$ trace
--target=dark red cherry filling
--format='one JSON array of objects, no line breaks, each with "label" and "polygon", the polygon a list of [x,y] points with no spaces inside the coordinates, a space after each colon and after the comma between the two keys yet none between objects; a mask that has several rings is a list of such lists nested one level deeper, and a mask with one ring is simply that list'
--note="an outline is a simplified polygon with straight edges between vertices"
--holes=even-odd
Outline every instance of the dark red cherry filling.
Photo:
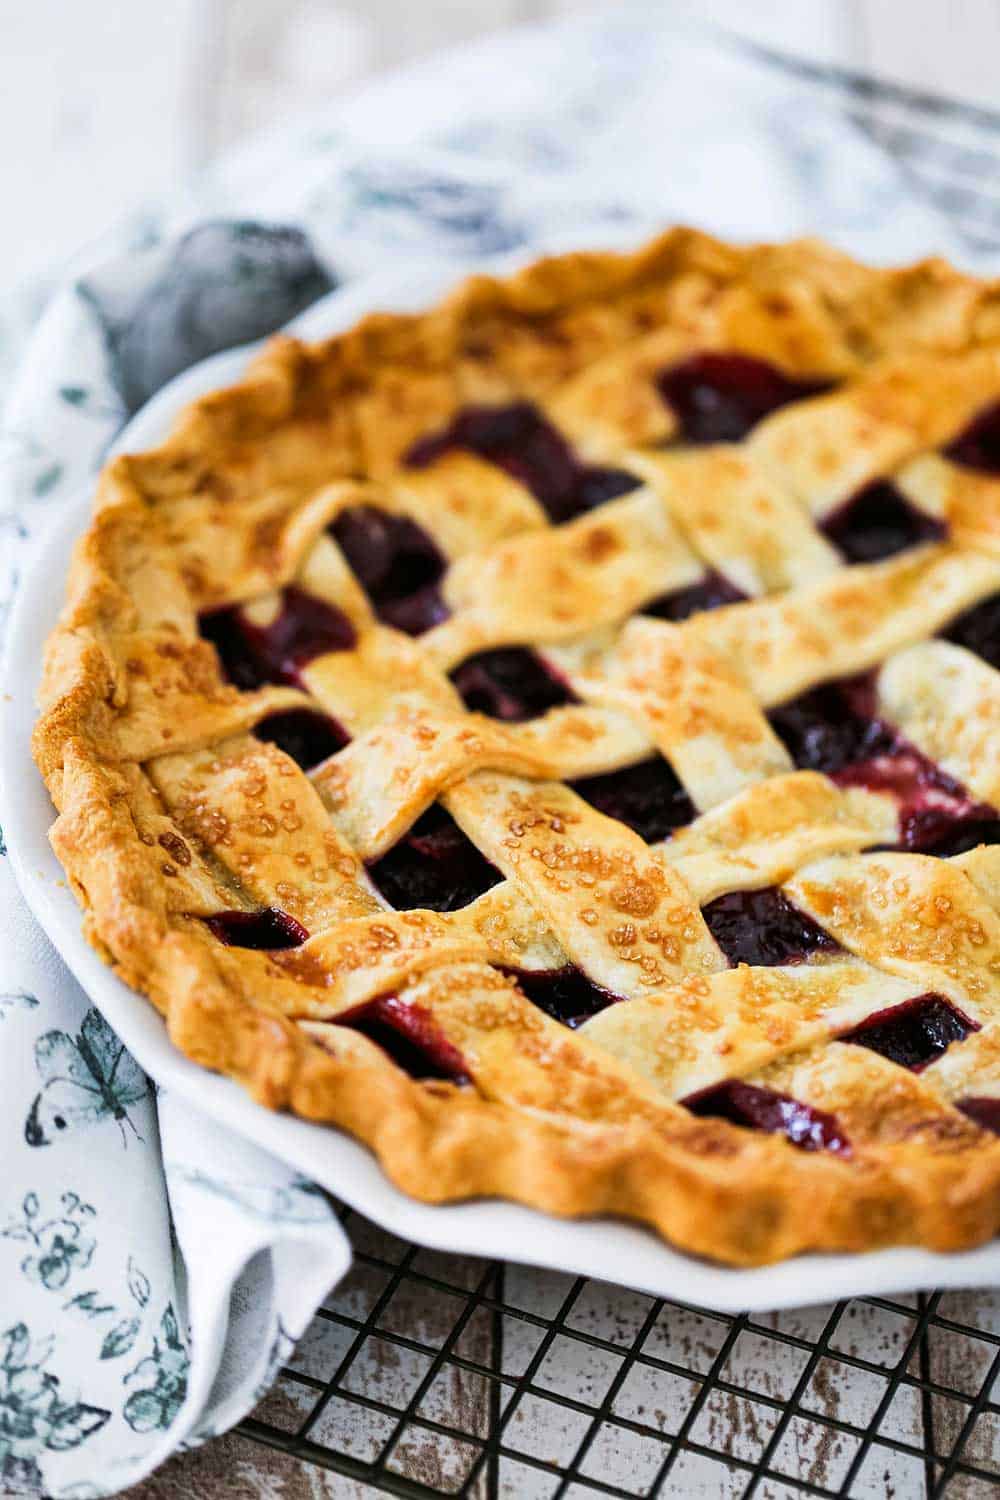
[{"label": "dark red cherry filling", "polygon": [[994,668],[1000,670],[1000,592],[973,606],[955,618],[942,633],[943,638],[973,652]]},{"label": "dark red cherry filling", "polygon": [[308,709],[294,709],[268,716],[257,724],[254,732],[257,738],[267,743],[272,743],[291,757],[303,770],[309,770],[340,750],[349,742],[349,737],[338,722],[325,714]]},{"label": "dark red cherry filling", "polygon": [[735,1080],[730,1080],[693,1094],[681,1101],[692,1113],[700,1117],[722,1118],[735,1124],[769,1133],[782,1133],[793,1144],[807,1151],[826,1150],[849,1154],[849,1142],[836,1116],[817,1109],[771,1089]]},{"label": "dark red cherry filling", "polygon": [[941,857],[952,856],[983,843],[1000,843],[1000,819],[994,809],[986,804],[972,800],[962,785],[938,767],[901,736],[897,736],[887,752],[875,759],[844,768],[832,778],[841,786],[861,786],[871,791],[891,793],[899,802],[899,847]]},{"label": "dark red cherry filling", "polygon": [[442,912],[453,911],[466,906],[502,880],[501,872],[486,859],[441,806],[434,804],[417,821],[404,838],[367,869],[371,879],[389,903],[397,910],[428,909]]},{"label": "dark red cherry filling", "polygon": [[902,1067],[918,1072],[944,1053],[952,1042],[964,1040],[970,1033],[981,1029],[977,1024],[941,995],[929,993],[877,1012],[849,1031],[840,1035],[839,1041],[866,1047]]},{"label": "dark red cherry filling", "polygon": [[980,843],[1000,843],[1000,817],[990,805],[973,800],[963,786],[920,752],[891,725],[875,716],[874,679],[869,673],[819,686],[771,712],[769,720],[799,768],[821,771],[841,785],[891,793],[899,803],[899,847],[943,857],[959,853]]},{"label": "dark red cherry filling", "polygon": [[642,606],[641,613],[672,622],[679,623],[694,614],[745,601],[746,596],[723,575],[710,569],[698,582],[662,595]]},{"label": "dark red cherry filling", "polygon": [[768,715],[771,725],[788,750],[796,766],[832,775],[848,766],[887,752],[891,745],[891,736],[882,723],[875,718],[875,689],[872,673],[820,685],[776,708]]},{"label": "dark red cherry filling", "polygon": [[943,451],[945,457],[958,465],[992,474],[1000,474],[1000,401],[984,409],[972,421]]},{"label": "dark red cherry filling", "polygon": [[942,858],[950,858],[967,852],[982,845],[994,845],[1000,842],[1000,819],[995,814],[990,817],[979,819],[973,816],[949,823],[945,827],[935,826],[929,830],[926,823],[918,826],[921,843],[912,846],[922,853]]},{"label": "dark red cherry filling", "polygon": [[204,919],[206,925],[217,939],[228,946],[273,951],[295,948],[305,942],[309,936],[307,929],[285,912],[274,906],[250,913],[236,910],[220,912]]},{"label": "dark red cherry filling", "polygon": [[955,1107],[982,1129],[1000,1135],[1000,1098],[985,1096],[971,1096],[957,1102]]},{"label": "dark red cherry filling", "polygon": [[396,996],[387,996],[370,1001],[353,1012],[338,1017],[337,1022],[363,1034],[380,1047],[404,1071],[417,1080],[439,1079],[465,1085],[471,1081],[460,1053],[444,1035],[430,1011],[420,1005],[405,1003]]},{"label": "dark red cherry filling", "polygon": [[576,792],[599,811],[626,824],[650,844],[668,837],[677,828],[691,822],[696,815],[695,809],[682,785],[668,762],[662,756],[655,756],[624,769],[580,779],[570,784]]},{"label": "dark red cherry filling", "polygon": [[760,420],[785,405],[829,390],[829,382],[793,379],[768,362],[751,356],[733,353],[702,353],[690,357],[662,372],[656,382],[660,393],[678,417],[681,441],[692,444],[740,442]]},{"label": "dark red cherry filling", "polygon": [[876,481],[866,486],[827,517],[820,528],[850,563],[868,563],[889,557],[918,544],[942,540],[947,534],[946,524],[914,507],[890,481]]},{"label": "dark red cherry filling", "polygon": [[611,1004],[618,1002],[619,997],[596,985],[573,964],[560,969],[534,972],[518,970],[510,971],[525,995],[540,1009],[556,1020],[573,1029]]},{"label": "dark red cherry filling", "polygon": [[413,467],[425,467],[452,449],[467,450],[503,469],[532,492],[554,523],[561,523],[636,488],[640,480],[623,470],[581,464],[564,438],[530,402],[521,402],[501,407],[471,406],[461,410],[446,429],[414,443],[405,459]]},{"label": "dark red cherry filling", "polygon": [[446,568],[446,560],[428,533],[410,518],[366,505],[351,507],[341,512],[329,529],[369,599],[379,619],[411,635],[419,635],[447,617],[448,611],[440,595],[438,584]]},{"label": "dark red cherry filling", "polygon": [[199,633],[216,647],[225,676],[237,687],[247,690],[256,689],[267,683],[299,684],[301,668],[314,658],[326,653],[350,649],[356,644],[356,633],[349,619],[336,607],[290,584],[282,592],[280,610],[267,626],[258,626],[251,622],[242,608],[236,606],[205,613],[199,617]]},{"label": "dark red cherry filling", "polygon": [[468,709],[505,722],[522,722],[542,715],[552,708],[579,702],[568,685],[558,673],[548,667],[535,652],[522,648],[503,648],[480,653],[469,658],[451,673],[451,678]]},{"label": "dark red cherry filling", "polygon": [[793,905],[778,887],[770,887],[759,890],[731,892],[715,899],[702,909],[702,914],[715,940],[732,965],[775,966],[803,963],[815,954],[840,952],[840,947],[836,940],[808,916]]}]

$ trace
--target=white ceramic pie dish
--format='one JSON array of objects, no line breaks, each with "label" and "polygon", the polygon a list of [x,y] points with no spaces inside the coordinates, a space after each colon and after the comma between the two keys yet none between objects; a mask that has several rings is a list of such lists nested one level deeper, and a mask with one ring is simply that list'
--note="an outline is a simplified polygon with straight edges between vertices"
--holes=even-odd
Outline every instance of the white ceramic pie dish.
[{"label": "white ceramic pie dish", "polygon": [[[271,1151],[392,1232],[427,1246],[530,1263],[612,1281],[665,1297],[722,1310],[762,1310],[854,1296],[940,1287],[969,1287],[1000,1282],[1000,1241],[966,1253],[945,1255],[918,1249],[899,1249],[855,1255],[809,1255],[774,1266],[745,1270],[715,1266],[672,1249],[643,1228],[611,1220],[565,1221],[513,1204],[485,1200],[439,1208],[414,1201],[393,1187],[367,1149],[328,1126],[314,1125],[261,1108],[234,1082],[205,1072],[174,1049],[154,1008],[115,977],[83,939],[80,912],[46,839],[54,813],[29,751],[43,644],[61,607],[72,545],[88,522],[91,498],[89,492],[67,509],[42,540],[28,569],[11,617],[1,682],[5,705],[0,750],[4,826],[14,870],[30,907],[73,973],[156,1083],[188,1098],[229,1127]],[[377,276],[330,295],[296,322],[295,331],[312,338],[342,330],[372,309],[413,310],[429,305],[453,285],[459,273],[455,266],[410,266],[403,273]],[[115,451],[145,449],[160,441],[180,409],[197,396],[237,380],[249,356],[246,349],[218,355],[178,377],[133,419],[115,445]]]}]

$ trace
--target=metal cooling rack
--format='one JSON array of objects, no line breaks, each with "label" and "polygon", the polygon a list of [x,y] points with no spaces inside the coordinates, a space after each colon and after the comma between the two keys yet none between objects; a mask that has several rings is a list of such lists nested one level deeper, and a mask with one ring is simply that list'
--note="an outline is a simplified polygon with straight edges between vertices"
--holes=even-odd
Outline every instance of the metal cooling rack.
[{"label": "metal cooling rack", "polygon": [[977,1500],[1000,1485],[1000,1296],[957,1293],[862,1299],[784,1313],[731,1316],[643,1296],[581,1278],[420,1250],[347,1212],[344,1221],[355,1245],[356,1267],[323,1308],[272,1392],[242,1428],[244,1434],[358,1482],[358,1493],[383,1493],[423,1500],[444,1494],[486,1500],[554,1500],[581,1496],[754,1497],[923,1495],[928,1500]]},{"label": "metal cooling rack", "polygon": [[[419,1500],[450,1494],[477,1500],[550,1500],[651,1495],[680,1500],[788,1500],[797,1495],[979,1500],[1000,1490],[1000,1293],[936,1293],[896,1299],[868,1298],[780,1314],[731,1316],[654,1299],[580,1278],[423,1251],[344,1211],[356,1256],[354,1270],[323,1308],[273,1390],[240,1429],[244,1435],[340,1475],[337,1496],[388,1494]],[[1000,114],[881,83],[863,75],[794,61],[754,48],[774,66],[837,95],[854,121],[884,147],[976,250],[1000,248]]]}]

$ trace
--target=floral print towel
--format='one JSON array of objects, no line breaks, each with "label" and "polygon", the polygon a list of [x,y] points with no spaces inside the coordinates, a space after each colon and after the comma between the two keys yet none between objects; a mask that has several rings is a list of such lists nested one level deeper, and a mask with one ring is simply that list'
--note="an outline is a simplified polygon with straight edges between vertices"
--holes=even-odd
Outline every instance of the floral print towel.
[{"label": "floral print towel", "polygon": [[[347,278],[420,255],[468,261],[561,238],[584,243],[628,224],[639,232],[679,219],[738,236],[777,237],[818,229],[863,254],[885,258],[956,249],[947,226],[911,194],[892,161],[845,119],[837,99],[723,41],[667,28],[655,11],[625,5],[612,17],[510,34],[377,83],[316,119],[259,142],[194,186],[184,201],[112,234],[92,267],[58,289],[27,343],[21,338],[37,288],[0,298],[0,376],[12,381],[0,438],[0,620],[15,592],[25,547],[65,500],[88,485],[121,424],[169,378],[208,353],[267,334]],[[277,1161],[161,1092],[142,1073],[37,930],[0,858],[0,1115],[4,1136],[0,1190],[0,1492],[84,1499],[131,1485],[178,1447],[201,1441],[237,1421],[256,1402],[351,1252],[328,1199]]]}]

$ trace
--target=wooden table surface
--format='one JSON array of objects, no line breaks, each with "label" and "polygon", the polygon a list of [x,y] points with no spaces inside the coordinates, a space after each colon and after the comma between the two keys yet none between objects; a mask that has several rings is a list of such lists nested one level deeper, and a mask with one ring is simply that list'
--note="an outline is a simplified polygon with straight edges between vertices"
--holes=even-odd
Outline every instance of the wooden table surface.
[{"label": "wooden table surface", "polygon": [[[0,237],[0,289],[61,263],[137,203],[160,197],[248,134],[328,100],[331,95],[374,72],[497,27],[586,7],[578,0],[189,0],[107,0],[95,5],[76,0],[0,0],[8,70],[0,103],[0,136],[7,144],[0,170],[0,190],[17,234]],[[867,69],[883,77],[996,107],[1000,102],[1000,0],[960,0],[934,5],[916,0],[825,0],[716,0],[693,8],[789,51]],[[375,1494],[371,1487],[318,1470],[232,1434],[172,1460],[149,1481],[129,1492],[131,1500],[264,1500],[350,1500]],[[872,1493],[916,1494],[919,1476],[902,1468],[873,1479]],[[413,1454],[413,1473],[433,1480],[434,1453]],[[617,1316],[613,1288],[594,1317]],[[269,1398],[272,1414],[287,1398],[280,1390]],[[719,1412],[719,1421],[731,1425],[739,1416]],[[873,1326],[869,1338],[889,1337]]]}]

